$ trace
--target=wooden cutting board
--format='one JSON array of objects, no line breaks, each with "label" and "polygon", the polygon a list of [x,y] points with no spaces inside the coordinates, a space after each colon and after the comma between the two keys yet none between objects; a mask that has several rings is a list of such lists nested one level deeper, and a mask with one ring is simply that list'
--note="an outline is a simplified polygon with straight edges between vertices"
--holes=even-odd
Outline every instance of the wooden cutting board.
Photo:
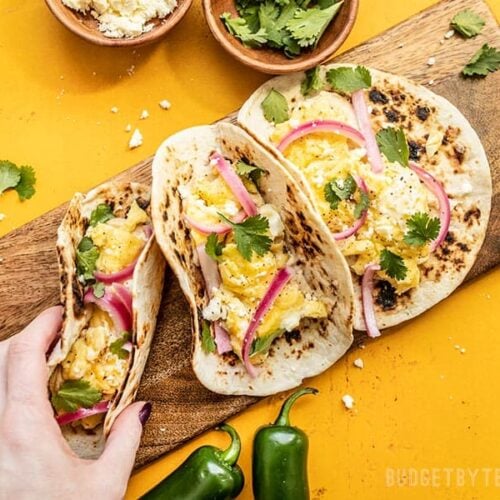
[{"label": "wooden cutting board", "polygon": [[[494,181],[494,192],[492,214],[485,243],[477,261],[467,278],[469,280],[500,263],[500,224],[499,220],[500,186],[499,129],[494,119],[499,116],[498,91],[500,84],[500,73],[492,74],[485,79],[464,79],[458,73],[486,40],[491,45],[500,47],[500,36],[496,21],[487,5],[479,0],[445,0],[337,58],[336,62],[349,62],[363,64],[410,77],[419,83],[426,84],[433,80],[431,89],[447,98],[461,109],[480,136],[489,159]],[[168,272],[154,345],[141,383],[138,398],[153,401],[154,410],[146,429],[137,458],[137,466],[144,465],[196,435],[244,409],[257,399],[248,397],[225,397],[211,393],[199,384],[192,371],[190,363],[191,335],[189,311],[175,278]],[[67,206],[61,206],[0,239],[0,256],[4,259],[0,265],[0,339],[16,334],[35,314],[59,301],[58,274],[55,250],[56,230]],[[471,40],[464,40],[457,36],[440,43],[448,29],[451,16],[465,8],[472,8],[486,20],[486,25],[481,35]],[[117,176],[115,180],[150,182],[151,159],[151,157]],[[437,60],[434,66],[427,66],[427,59],[432,56]]]}]

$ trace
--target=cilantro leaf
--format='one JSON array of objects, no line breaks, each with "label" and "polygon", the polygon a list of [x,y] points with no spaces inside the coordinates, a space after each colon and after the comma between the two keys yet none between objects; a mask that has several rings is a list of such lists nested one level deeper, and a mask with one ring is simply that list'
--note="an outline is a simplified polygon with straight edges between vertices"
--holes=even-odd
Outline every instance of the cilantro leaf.
[{"label": "cilantro leaf", "polygon": [[331,182],[327,182],[325,185],[324,190],[324,195],[326,200],[330,205],[331,210],[336,210],[341,200],[333,190],[331,184]]},{"label": "cilantro leaf", "polygon": [[245,19],[240,17],[232,17],[231,13],[225,12],[220,17],[229,32],[241,41],[246,47],[259,47],[266,43],[267,39],[266,36],[266,32],[264,28],[259,29],[256,33],[252,33]]},{"label": "cilantro leaf", "polygon": [[320,68],[321,67],[317,66],[305,72],[305,77],[301,84],[301,93],[305,96],[309,95],[315,91],[320,91],[323,87],[323,82],[321,78]]},{"label": "cilantro leaf", "polygon": [[105,292],[105,287],[104,283],[100,282],[96,282],[92,287],[93,293],[96,298],[101,298],[104,296]]},{"label": "cilantro leaf", "polygon": [[266,172],[265,170],[259,167],[250,164],[242,160],[241,160],[236,163],[235,167],[237,174],[241,177],[247,177],[255,183],[259,180],[262,174]]},{"label": "cilantro leaf", "polygon": [[94,279],[94,273],[96,270],[96,263],[99,256],[98,248],[94,245],[92,239],[88,237],[83,237],[76,251],[77,274],[85,281]]},{"label": "cilantro leaf", "polygon": [[402,280],[406,277],[407,273],[407,268],[402,257],[386,249],[383,249],[380,255],[380,263],[381,269],[385,271],[387,275],[397,280]]},{"label": "cilantro leaf", "polygon": [[217,234],[211,233],[208,237],[205,246],[205,251],[212,259],[216,261],[220,260],[224,246],[225,246],[224,242],[219,242]]},{"label": "cilantro leaf", "polygon": [[289,118],[289,112],[287,100],[282,94],[273,88],[272,88],[261,104],[264,116],[267,121],[277,124],[287,121]]},{"label": "cilantro leaf", "polygon": [[364,191],[360,191],[360,199],[357,203],[354,209],[354,218],[359,219],[365,211],[369,209],[370,203],[370,199],[368,195]]},{"label": "cilantro leaf", "polygon": [[102,399],[102,393],[91,386],[89,382],[84,380],[66,380],[61,386],[56,394],[53,395],[51,399],[52,404],[57,411],[73,412],[81,408],[90,408]]},{"label": "cilantro leaf", "polygon": [[21,180],[21,173],[19,169],[16,165],[9,161],[5,160],[0,161],[0,194],[7,189],[11,188],[15,188]]},{"label": "cilantro leaf", "polygon": [[19,182],[15,187],[15,189],[18,194],[20,200],[23,201],[31,198],[35,194],[35,190],[34,186],[36,182],[36,177],[35,172],[33,168],[29,166],[22,166],[19,168],[20,174],[20,178]]},{"label": "cilantro leaf", "polygon": [[324,9],[321,9],[317,7],[305,9],[298,9],[292,19],[286,25],[291,35],[297,42],[300,47],[308,47],[316,45],[324,32],[339,10],[343,2],[338,2]]},{"label": "cilantro leaf", "polygon": [[276,338],[283,334],[284,330],[283,329],[279,329],[267,335],[257,337],[252,343],[250,354],[250,356],[267,352]]},{"label": "cilantro leaf", "polygon": [[99,223],[103,223],[115,217],[114,216],[112,208],[106,203],[103,203],[98,205],[91,213],[89,222],[91,226],[95,226]]},{"label": "cilantro leaf", "polygon": [[485,25],[485,21],[477,14],[471,10],[467,9],[456,14],[452,19],[451,23],[451,27],[457,32],[467,38],[469,38],[477,36]]},{"label": "cilantro leaf", "polygon": [[205,353],[211,353],[215,352],[216,348],[216,344],[211,331],[209,322],[203,319],[202,325],[201,340],[202,348]]},{"label": "cilantro leaf", "polygon": [[348,175],[345,179],[332,179],[325,185],[324,190],[325,199],[330,203],[330,207],[334,210],[338,208],[339,201],[350,199],[355,192],[357,188],[356,182],[352,176]]},{"label": "cilantro leaf", "polygon": [[130,352],[122,347],[131,340],[131,334],[128,332],[123,332],[122,336],[110,344],[109,349],[111,353],[115,355],[120,359],[128,359],[130,355]]},{"label": "cilantro leaf", "polygon": [[368,69],[362,66],[356,66],[355,68],[347,67],[341,67],[330,69],[327,73],[327,80],[334,90],[345,93],[352,92],[362,89],[371,87],[372,83],[371,75]]},{"label": "cilantro leaf", "polygon": [[409,160],[409,149],[403,129],[390,127],[385,129],[381,129],[376,135],[376,140],[381,152],[383,153],[389,162],[397,162],[404,166],[408,166]]},{"label": "cilantro leaf", "polygon": [[438,236],[440,228],[440,221],[438,217],[430,218],[425,212],[417,212],[407,220],[407,228],[408,230],[404,237],[404,242],[413,246],[422,246],[428,241],[434,240]]},{"label": "cilantro leaf", "polygon": [[260,256],[264,255],[270,249],[272,242],[271,238],[265,234],[269,229],[269,221],[264,217],[260,215],[249,217],[244,221],[240,223],[234,223],[228,219],[223,215],[219,213],[221,218],[232,226],[235,241],[238,250],[245,260],[250,261],[252,257],[253,252]]},{"label": "cilantro leaf", "polygon": [[484,44],[481,48],[472,58],[462,71],[463,75],[468,76],[487,76],[489,72],[496,72],[500,67],[500,51],[493,47],[491,47],[487,44]]}]

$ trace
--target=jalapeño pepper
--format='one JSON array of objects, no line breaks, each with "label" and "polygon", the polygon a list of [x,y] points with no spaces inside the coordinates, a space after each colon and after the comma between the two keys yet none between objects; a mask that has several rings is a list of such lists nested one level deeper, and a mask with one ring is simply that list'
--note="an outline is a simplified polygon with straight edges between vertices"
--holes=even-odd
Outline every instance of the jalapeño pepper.
[{"label": "jalape\u00f1o pepper", "polygon": [[244,478],[242,470],[236,463],[240,454],[241,444],[239,436],[233,427],[227,424],[223,424],[218,428],[230,434],[231,440],[230,446],[224,451],[212,446],[204,446],[194,451],[175,471],[142,497],[146,500],[228,500],[236,498],[243,488]]},{"label": "jalape\u00f1o pepper", "polygon": [[307,469],[308,437],[302,430],[290,425],[289,414],[291,408],[297,399],[306,394],[316,394],[318,390],[311,388],[303,388],[292,394],[284,403],[274,424],[262,427],[258,431],[254,439],[253,448],[253,489],[255,500],[309,500],[309,491]]}]

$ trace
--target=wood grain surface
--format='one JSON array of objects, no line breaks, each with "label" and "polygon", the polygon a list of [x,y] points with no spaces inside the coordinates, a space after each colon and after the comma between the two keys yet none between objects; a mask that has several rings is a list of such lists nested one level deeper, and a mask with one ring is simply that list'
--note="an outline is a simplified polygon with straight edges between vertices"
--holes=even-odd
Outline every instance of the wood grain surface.
[{"label": "wood grain surface", "polygon": [[[498,90],[500,83],[500,73],[492,74],[485,79],[464,79],[458,73],[481,45],[487,41],[492,45],[500,46],[500,37],[496,21],[486,4],[477,0],[445,0],[336,59],[370,66],[411,77],[419,83],[427,84],[434,79],[431,89],[447,98],[461,109],[480,136],[487,152],[494,181],[493,207],[487,237],[478,259],[467,278],[468,281],[500,263],[500,224],[499,220],[500,186],[499,129],[494,120],[498,113]],[[146,464],[189,439],[249,406],[256,399],[247,397],[225,397],[214,394],[203,388],[196,379],[190,366],[191,336],[189,312],[176,280],[168,273],[154,344],[139,392],[138,398],[152,401],[154,410],[145,432],[137,458],[137,466]],[[0,251],[0,339],[16,334],[35,314],[59,301],[58,277],[55,249],[56,231],[66,207],[61,206],[1,238]],[[472,8],[488,21],[482,34],[474,39],[465,41],[456,35],[442,43],[443,35],[448,31],[450,18],[457,12],[467,7]],[[151,157],[117,176],[118,180],[150,181]],[[431,67],[426,64],[430,56],[436,57],[436,63]]]}]

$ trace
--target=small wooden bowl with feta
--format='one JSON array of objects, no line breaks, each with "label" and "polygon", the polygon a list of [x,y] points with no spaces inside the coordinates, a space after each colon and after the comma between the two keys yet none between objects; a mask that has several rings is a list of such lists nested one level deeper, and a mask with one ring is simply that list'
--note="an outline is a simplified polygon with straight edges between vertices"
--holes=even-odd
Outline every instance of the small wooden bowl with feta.
[{"label": "small wooden bowl with feta", "polygon": [[157,41],[176,25],[184,16],[190,7],[192,0],[136,0],[132,3],[128,0],[45,0],[46,4],[57,19],[72,32],[85,39],[97,45],[116,47],[128,47],[144,45]]}]

